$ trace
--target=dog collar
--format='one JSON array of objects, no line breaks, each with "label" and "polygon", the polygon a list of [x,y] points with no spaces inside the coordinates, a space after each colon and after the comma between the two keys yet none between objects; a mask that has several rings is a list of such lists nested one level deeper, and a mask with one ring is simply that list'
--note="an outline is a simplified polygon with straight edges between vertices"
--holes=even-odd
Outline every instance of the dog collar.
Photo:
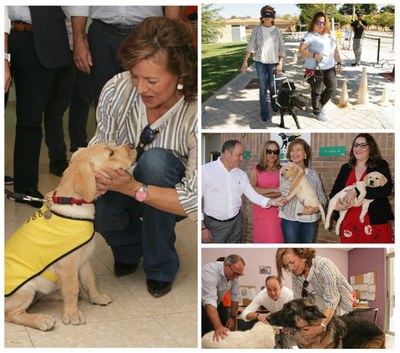
[{"label": "dog collar", "polygon": [[94,202],[94,200],[90,201],[86,201],[82,199],[76,199],[72,197],[58,197],[56,196],[56,192],[54,192],[54,193],[51,197],[52,202],[55,204],[59,204],[70,205],[74,204],[78,205],[87,204],[93,204]]}]

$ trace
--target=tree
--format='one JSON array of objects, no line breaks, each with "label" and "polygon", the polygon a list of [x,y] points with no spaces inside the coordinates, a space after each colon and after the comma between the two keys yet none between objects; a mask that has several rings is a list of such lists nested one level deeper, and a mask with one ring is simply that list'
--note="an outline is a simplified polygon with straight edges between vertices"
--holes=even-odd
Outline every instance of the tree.
[{"label": "tree", "polygon": [[393,5],[388,5],[386,6],[385,6],[380,9],[380,13],[388,12],[391,13],[395,13],[395,6]]},{"label": "tree", "polygon": [[215,42],[221,35],[219,29],[224,26],[225,26],[225,22],[223,18],[219,14],[221,8],[213,8],[213,4],[203,4],[202,7],[202,43],[208,43]]},{"label": "tree", "polygon": [[[355,13],[360,12],[364,14],[370,14],[376,12],[377,12],[377,5],[375,4],[354,4],[355,6]],[[340,7],[339,12],[340,14],[345,15],[353,15],[353,4],[344,4],[344,5]]]},{"label": "tree", "polygon": [[334,18],[335,17],[337,13],[336,4],[296,4],[296,6],[300,8],[302,10],[299,19],[302,25],[302,27],[307,27],[308,25],[311,21],[316,12],[322,11],[323,12],[327,15],[330,20],[332,13]]},{"label": "tree", "polygon": [[382,27],[383,32],[384,31],[386,27],[387,28],[393,29],[394,25],[394,14],[389,12],[382,12],[384,13],[380,13],[376,16],[377,18],[377,24]]}]

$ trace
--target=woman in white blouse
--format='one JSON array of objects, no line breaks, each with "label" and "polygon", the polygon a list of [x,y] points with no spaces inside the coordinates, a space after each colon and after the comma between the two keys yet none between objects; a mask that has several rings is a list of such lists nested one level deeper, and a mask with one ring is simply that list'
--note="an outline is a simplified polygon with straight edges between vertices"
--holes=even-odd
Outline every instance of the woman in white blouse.
[{"label": "woman in white blouse", "polygon": [[252,53],[259,80],[260,112],[261,118],[264,122],[271,118],[272,114],[269,108],[269,104],[267,92],[269,90],[271,103],[271,107],[274,112],[279,111],[274,97],[275,93],[273,71],[279,72],[282,71],[282,64],[284,53],[284,44],[281,31],[274,25],[275,11],[273,7],[266,5],[261,10],[261,24],[255,27],[252,32],[250,40],[246,48],[246,54],[241,69],[242,73],[246,72],[248,65],[248,60]]}]

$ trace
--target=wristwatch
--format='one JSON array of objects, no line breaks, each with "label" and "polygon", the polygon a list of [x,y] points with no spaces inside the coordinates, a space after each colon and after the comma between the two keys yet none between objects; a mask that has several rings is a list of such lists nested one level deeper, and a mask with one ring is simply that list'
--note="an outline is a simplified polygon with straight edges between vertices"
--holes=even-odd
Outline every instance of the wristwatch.
[{"label": "wristwatch", "polygon": [[136,191],[135,198],[137,201],[142,202],[146,200],[147,200],[148,194],[148,186],[145,184],[144,184]]},{"label": "wristwatch", "polygon": [[11,54],[9,53],[4,53],[4,59],[8,61],[10,63],[11,58]]}]

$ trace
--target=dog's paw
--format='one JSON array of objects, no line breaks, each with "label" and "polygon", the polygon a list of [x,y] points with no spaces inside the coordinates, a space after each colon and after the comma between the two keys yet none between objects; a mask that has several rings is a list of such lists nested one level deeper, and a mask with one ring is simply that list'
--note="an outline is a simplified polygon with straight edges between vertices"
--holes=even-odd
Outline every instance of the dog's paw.
[{"label": "dog's paw", "polygon": [[71,311],[64,311],[63,316],[63,323],[69,325],[67,324],[77,325],[81,325],[86,323],[86,320],[84,315],[83,312],[78,309],[77,310]]},{"label": "dog's paw", "polygon": [[100,294],[96,296],[91,298],[91,302],[96,305],[100,305],[104,306],[108,305],[112,302],[112,298],[105,294],[102,294],[98,293]]},{"label": "dog's paw", "polygon": [[39,316],[36,323],[37,324],[37,328],[42,331],[48,331],[52,329],[55,325],[56,322],[54,318],[53,317],[48,315],[43,314]]}]

